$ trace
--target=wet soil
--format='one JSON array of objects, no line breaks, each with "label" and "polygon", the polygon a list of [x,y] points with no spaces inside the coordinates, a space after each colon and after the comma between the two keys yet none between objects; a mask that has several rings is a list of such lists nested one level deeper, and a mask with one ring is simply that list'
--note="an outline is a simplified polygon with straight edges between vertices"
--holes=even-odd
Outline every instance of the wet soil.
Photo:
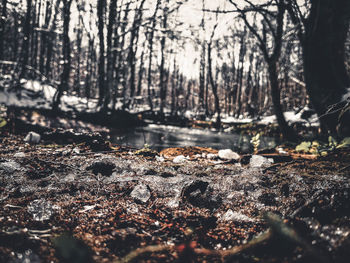
[{"label": "wet soil", "polygon": [[[350,250],[350,151],[345,149],[332,152],[326,157],[313,159],[291,154],[286,158],[274,158],[276,163],[261,167],[251,167],[248,154],[237,161],[221,160],[215,157],[216,150],[206,148],[192,147],[168,149],[160,153],[148,149],[138,150],[120,147],[94,137],[86,137],[81,141],[73,140],[68,144],[49,136],[36,145],[25,143],[23,136],[3,132],[0,137],[0,262],[349,262]],[[175,164],[174,157],[181,155],[189,157]]]}]

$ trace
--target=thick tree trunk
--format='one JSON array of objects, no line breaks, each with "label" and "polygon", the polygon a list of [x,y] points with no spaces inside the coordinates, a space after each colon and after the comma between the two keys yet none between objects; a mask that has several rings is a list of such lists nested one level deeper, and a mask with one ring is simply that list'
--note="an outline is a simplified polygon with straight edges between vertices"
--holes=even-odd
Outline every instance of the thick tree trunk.
[{"label": "thick tree trunk", "polygon": [[[339,115],[345,103],[341,101],[342,97],[350,86],[349,76],[344,63],[345,59],[345,42],[349,28],[350,4],[350,0],[316,0],[312,2],[311,11],[306,23],[305,34],[302,44],[303,48],[304,70],[306,86],[311,101],[320,119],[321,125],[333,134],[336,133],[339,122]],[[339,132],[349,135],[350,131],[350,115],[349,110],[342,118]]]},{"label": "thick tree trunk", "polygon": [[104,100],[103,105],[103,110],[107,110],[109,104],[111,99],[111,94],[113,87],[115,83],[113,77],[114,70],[115,54],[112,50],[112,40],[114,29],[116,17],[116,14],[117,0],[111,0],[109,7],[109,14],[107,30],[107,86]]}]

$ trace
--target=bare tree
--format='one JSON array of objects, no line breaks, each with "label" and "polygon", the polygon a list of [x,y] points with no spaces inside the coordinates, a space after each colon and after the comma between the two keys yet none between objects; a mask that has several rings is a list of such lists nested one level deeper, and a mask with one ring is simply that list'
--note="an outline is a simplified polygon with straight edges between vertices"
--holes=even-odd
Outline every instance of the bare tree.
[{"label": "bare tree", "polygon": [[[285,4],[283,0],[277,0],[273,1],[277,9],[276,14],[266,9],[264,5],[254,5],[248,0],[244,1],[250,6],[246,9],[241,9],[233,0],[229,0],[236,8],[239,13],[241,18],[250,31],[256,38],[259,44],[259,47],[267,64],[271,89],[271,94],[275,115],[280,129],[285,139],[294,140],[296,139],[296,135],[285,119],[280,99],[280,89],[278,79],[277,65],[280,57],[282,44],[283,28],[284,16],[286,9]],[[262,27],[263,25],[262,34],[259,34],[257,28],[249,22],[246,14],[250,12],[257,12],[262,15]],[[274,46],[271,53],[268,42],[268,32],[272,38]]]},{"label": "bare tree", "polygon": [[213,38],[215,33],[216,27],[217,29],[218,24],[216,23],[212,31],[212,33],[209,40],[207,45],[208,59],[208,74],[214,98],[215,106],[215,111],[217,115],[216,123],[216,127],[219,128],[221,124],[221,115],[220,102],[218,92],[218,87],[216,81],[215,81],[213,76],[212,61],[212,48]]},{"label": "bare tree", "polygon": [[68,90],[69,84],[69,79],[71,67],[71,53],[69,33],[70,15],[70,11],[71,5],[73,0],[62,0],[63,2],[63,44],[62,48],[63,58],[63,70],[60,77],[60,83],[54,97],[52,109],[55,111],[59,111],[59,106],[61,102],[61,98],[63,94],[64,91]]},{"label": "bare tree", "polygon": [[3,60],[3,54],[4,44],[5,26],[5,21],[7,10],[7,0],[2,0],[1,14],[0,21],[0,60]]}]

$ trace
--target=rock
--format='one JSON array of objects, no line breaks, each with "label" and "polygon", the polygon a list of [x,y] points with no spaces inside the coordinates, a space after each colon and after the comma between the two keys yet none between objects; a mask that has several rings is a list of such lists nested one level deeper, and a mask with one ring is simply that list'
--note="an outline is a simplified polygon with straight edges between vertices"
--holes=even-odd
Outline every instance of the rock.
[{"label": "rock", "polygon": [[25,142],[36,144],[40,142],[41,138],[41,135],[37,133],[31,131],[31,132],[28,133],[24,139]]},{"label": "rock", "polygon": [[250,160],[250,167],[256,168],[269,166],[269,165],[273,163],[273,159],[262,157],[264,156],[256,155],[252,155],[251,159]]},{"label": "rock", "polygon": [[234,152],[230,149],[225,149],[223,150],[219,150],[218,155],[220,159],[231,160],[238,160],[240,157],[240,155],[235,152]]},{"label": "rock", "polygon": [[233,212],[230,208],[221,218],[222,221],[228,221],[245,222],[252,222],[255,220],[241,213],[234,211]]},{"label": "rock", "polygon": [[130,195],[132,197],[137,200],[142,202],[145,203],[148,201],[151,196],[151,195],[150,191],[147,185],[142,184],[138,184],[133,190]]},{"label": "rock", "polygon": [[188,157],[187,159],[184,155],[178,155],[180,156],[176,156],[173,160],[173,163],[182,163],[186,161],[187,161]]},{"label": "rock", "polygon": [[258,197],[258,200],[265,205],[270,206],[277,206],[278,204],[276,199],[277,197],[275,193],[264,193],[262,194]]},{"label": "rock", "polygon": [[181,195],[183,201],[188,202],[195,206],[199,207],[203,207],[211,209],[217,208],[222,202],[222,199],[217,195],[213,194],[212,188],[208,187],[210,183],[203,181],[199,180],[195,180],[183,188]]},{"label": "rock", "polygon": [[96,176],[99,172],[100,173],[104,176],[109,176],[113,173],[113,169],[117,166],[114,163],[108,160],[100,160],[93,163],[85,169],[89,170],[93,170],[92,171]]},{"label": "rock", "polygon": [[175,209],[179,207],[179,205],[180,201],[178,197],[176,197],[172,199],[168,202],[166,204],[167,207]]},{"label": "rock", "polygon": [[25,157],[25,153],[23,152],[18,152],[14,154],[13,157],[18,158],[24,158]]},{"label": "rock", "polygon": [[12,173],[21,167],[20,166],[18,163],[17,163],[13,161],[6,161],[8,162],[4,162],[0,163],[0,170],[4,170],[7,173]]},{"label": "rock", "polygon": [[40,221],[49,220],[52,215],[58,210],[61,209],[57,206],[52,204],[51,202],[44,199],[39,199],[32,201],[27,207],[27,209],[28,213],[32,214],[34,220],[36,221]]},{"label": "rock", "polygon": [[155,159],[156,157],[156,161],[160,162],[164,162],[166,160],[164,158],[160,156],[156,156]]},{"label": "rock", "polygon": [[78,147],[74,147],[76,148],[73,148],[72,152],[76,154],[80,154],[80,149]]},{"label": "rock", "polygon": [[218,154],[214,154],[211,153],[207,154],[206,158],[207,156],[207,159],[216,159],[218,156]]}]

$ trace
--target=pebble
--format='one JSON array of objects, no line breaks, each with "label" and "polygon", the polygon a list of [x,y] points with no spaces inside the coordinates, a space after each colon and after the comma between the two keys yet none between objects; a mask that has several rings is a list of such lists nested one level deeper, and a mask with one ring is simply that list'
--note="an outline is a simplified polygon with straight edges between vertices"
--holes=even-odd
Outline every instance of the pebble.
[{"label": "pebble", "polygon": [[250,160],[250,167],[257,168],[264,167],[269,165],[273,163],[273,159],[264,157],[259,155],[252,155],[251,159]]},{"label": "pebble", "polygon": [[32,215],[34,220],[37,221],[42,221],[49,220],[54,213],[61,208],[51,203],[51,202],[44,199],[38,199],[33,201],[27,206],[27,211]]},{"label": "pebble", "polygon": [[24,139],[25,142],[36,144],[40,142],[41,138],[41,135],[32,131],[28,133]]},{"label": "pebble", "polygon": [[225,149],[223,150],[219,150],[218,155],[220,159],[231,160],[238,160],[240,157],[240,155],[235,152],[234,152],[230,149]]},{"label": "pebble", "polygon": [[173,160],[173,163],[182,163],[186,161],[187,161],[188,157],[187,159],[184,155],[178,155],[180,156],[176,156]]},{"label": "pebble", "polygon": [[156,161],[160,162],[164,162],[166,160],[164,158],[160,156],[156,156],[155,159],[156,157]]},{"label": "pebble", "polygon": [[15,158],[24,158],[25,157],[25,153],[23,152],[18,152],[13,155]]},{"label": "pebble", "polygon": [[4,162],[0,163],[0,170],[3,170],[8,173],[12,173],[18,169],[20,168],[20,164],[17,163],[13,161],[6,161],[8,162]]},{"label": "pebble", "polygon": [[215,159],[219,156],[216,154],[209,153],[209,155],[208,153],[206,157],[209,159]]},{"label": "pebble", "polygon": [[138,184],[133,190],[130,195],[132,197],[137,200],[142,201],[140,202],[146,203],[149,199],[151,196],[151,194],[147,186],[147,185],[142,184]]},{"label": "pebble", "polygon": [[252,222],[255,220],[241,213],[234,211],[230,209],[221,217],[222,221],[228,221],[245,222]]}]

